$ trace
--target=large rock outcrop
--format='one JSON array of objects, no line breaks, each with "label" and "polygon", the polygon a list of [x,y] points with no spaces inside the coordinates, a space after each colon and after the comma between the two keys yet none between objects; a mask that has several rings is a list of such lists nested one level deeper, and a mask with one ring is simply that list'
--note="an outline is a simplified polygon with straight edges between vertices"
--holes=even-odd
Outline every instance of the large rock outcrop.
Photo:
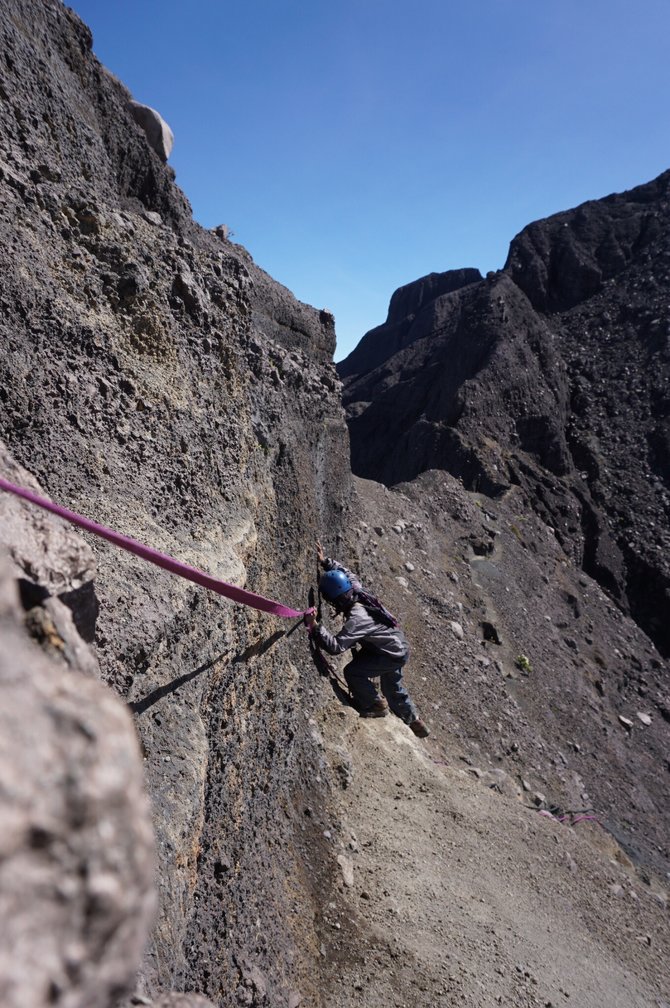
[{"label": "large rock outcrop", "polygon": [[139,102],[133,100],[129,102],[130,111],[134,119],[143,130],[151,147],[163,161],[167,161],[174,145],[174,135],[169,126],[156,110]]},{"label": "large rock outcrop", "polygon": [[359,374],[366,374],[419,340],[444,327],[451,302],[448,295],[481,281],[482,277],[477,269],[463,269],[431,274],[415,282],[399,288],[392,296],[386,322],[366,334],[354,351],[338,367],[340,377],[345,381]]},{"label": "large rock outcrop", "polygon": [[[467,486],[495,496],[515,484],[523,486],[534,509],[555,530],[567,554],[602,584],[625,613],[629,612],[667,656],[670,652],[670,568],[668,564],[670,501],[670,318],[667,311],[670,288],[669,171],[653,182],[529,225],[512,243],[505,270],[479,281],[457,286],[453,272],[415,282],[394,295],[387,323],[368,334],[339,368],[344,383],[355,473],[391,485],[431,468],[442,468],[461,478]],[[394,304],[400,301],[406,316],[401,321]]]},{"label": "large rock outcrop", "polygon": [[[155,910],[154,844],[149,805],[145,793],[140,750],[129,713],[116,695],[97,680],[97,661],[76,630],[69,605],[93,574],[92,554],[86,543],[60,523],[3,494],[0,498],[0,685],[3,693],[0,708],[0,915],[4,924],[0,954],[0,1001],[5,1008],[59,1004],[74,1008],[106,1008],[133,985]],[[34,482],[2,450],[0,454],[0,472],[26,484]]]},{"label": "large rock outcrop", "polygon": [[[245,250],[195,225],[171,173],[131,117],[127,90],[92,56],[90,32],[66,6],[50,0],[9,0],[2,10],[0,88],[0,305],[0,431],[11,451],[54,499],[225,579],[301,607],[313,578],[312,543],[322,528],[340,529],[349,487],[346,433],[332,360],[334,319],[301,303],[257,268]],[[297,805],[305,794],[316,809],[326,801],[307,716],[316,702],[301,634],[284,637],[285,624],[231,604],[97,542],[95,643],[102,676],[129,703],[140,735],[157,839],[159,900],[157,923],[140,978],[139,994],[150,999],[167,990],[196,990],[224,1004],[280,1002],[315,989],[319,957],[310,921],[316,882],[301,853],[307,835],[314,834],[314,853],[326,843],[315,825],[308,832]]]}]

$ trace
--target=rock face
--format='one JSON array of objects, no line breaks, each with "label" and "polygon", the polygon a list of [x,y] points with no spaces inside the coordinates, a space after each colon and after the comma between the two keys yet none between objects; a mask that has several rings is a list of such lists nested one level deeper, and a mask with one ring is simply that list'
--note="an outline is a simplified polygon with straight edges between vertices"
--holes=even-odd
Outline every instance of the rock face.
[{"label": "rock face", "polygon": [[512,242],[505,270],[480,281],[457,287],[451,272],[414,283],[394,294],[387,324],[369,333],[339,368],[344,383],[355,473],[393,485],[432,468],[447,469],[466,484],[494,496],[520,484],[534,509],[555,531],[567,555],[601,583],[625,613],[630,613],[663,652],[670,655],[670,568],[668,562],[670,499],[670,323],[667,298],[670,290],[669,171],[653,182],[530,225]]},{"label": "rock face", "polygon": [[[0,493],[0,539],[10,562],[9,568],[15,580],[23,608],[33,613],[33,620],[51,624],[61,642],[55,653],[57,657],[65,658],[67,664],[82,671],[98,675],[97,663],[91,650],[84,645],[94,639],[98,605],[94,587],[95,565],[92,551],[81,537],[72,535],[64,523],[51,521],[8,493]],[[35,479],[14,461],[4,444],[0,440],[0,473],[11,482],[40,492]]]},{"label": "rock face", "polygon": [[[212,573],[301,608],[314,575],[312,543],[324,526],[337,533],[345,515],[349,481],[345,428],[333,361],[333,317],[303,305],[256,267],[244,249],[193,224],[187,202],[129,113],[129,93],[92,57],[90,31],[59,1],[8,0],[2,10],[0,89],[0,342],[0,432],[13,456],[55,500]],[[86,631],[95,643],[102,678],[129,703],[140,736],[157,841],[159,902],[157,921],[139,980],[140,995],[157,999],[163,991],[194,990],[223,1004],[282,1002],[297,988],[308,998],[318,983],[318,950],[310,925],[318,881],[300,853],[309,834],[299,804],[305,795],[316,808],[326,801],[316,749],[306,719],[316,702],[301,632],[284,638],[286,623],[237,607],[96,541],[97,580],[90,589],[85,561],[70,585],[49,585],[62,617],[79,618],[63,596],[88,590],[94,603]],[[313,829],[315,857],[325,841]]]},{"label": "rock face", "polygon": [[[0,532],[3,554],[0,569],[0,688],[0,793],[2,824],[0,835],[0,912],[4,926],[0,955],[0,1001],[9,1008],[60,1003],[85,1008],[111,1005],[133,983],[155,910],[153,833],[142,773],[142,762],[130,716],[118,698],[94,677],[98,665],[74,627],[69,611],[56,594],[93,575],[91,554],[85,542],[57,522],[3,496]],[[0,469],[26,483],[33,482],[2,453]],[[35,590],[32,597],[23,586],[27,579]],[[11,561],[4,555],[6,544],[11,552]]]},{"label": "rock face", "polygon": [[[528,507],[528,486],[543,485],[546,511],[558,507],[565,484],[526,448],[514,456],[519,482],[494,505],[443,473],[425,473],[399,493],[371,483],[353,490],[336,372],[332,315],[301,304],[261,271],[222,227],[206,233],[191,222],[188,204],[128,110],[129,94],[92,56],[90,33],[60,1],[7,0],[2,9],[0,79],[0,472],[88,515],[226,579],[300,608],[314,579],[314,538],[353,563],[401,616],[413,645],[411,690],[433,734],[422,744],[400,723],[361,721],[311,666],[301,630],[201,590],[0,495],[0,535],[9,549],[8,582],[1,580],[0,667],[5,708],[0,713],[0,911],[8,939],[0,952],[1,1004],[163,1008],[343,1006],[424,1000],[521,1005],[581,999],[586,1008],[661,1002],[668,948],[664,889],[650,873],[667,869],[667,827],[660,814],[669,702],[662,665],[651,643],[568,558],[555,536]],[[430,339],[432,310],[454,348],[487,283],[474,271],[459,271],[403,290],[393,305],[396,344],[408,360]],[[504,488],[509,477],[488,418],[499,399],[493,381],[472,399],[472,426],[443,443],[484,485]],[[642,878],[607,833],[605,852],[518,804],[521,777],[532,791],[570,806],[592,802],[650,874]],[[128,709],[136,729],[156,840],[156,921],[133,989],[153,898],[148,879],[151,845]],[[476,378],[499,343],[494,316],[459,366]],[[500,279],[548,354],[550,328],[508,274]],[[513,351],[543,374],[520,334]],[[562,466],[564,443],[557,428],[552,465]],[[550,891],[562,909],[547,930]],[[530,959],[517,979],[520,940]],[[555,411],[549,389],[541,406],[551,421]],[[611,884],[627,897],[609,905]],[[380,881],[394,864],[394,886]]]}]

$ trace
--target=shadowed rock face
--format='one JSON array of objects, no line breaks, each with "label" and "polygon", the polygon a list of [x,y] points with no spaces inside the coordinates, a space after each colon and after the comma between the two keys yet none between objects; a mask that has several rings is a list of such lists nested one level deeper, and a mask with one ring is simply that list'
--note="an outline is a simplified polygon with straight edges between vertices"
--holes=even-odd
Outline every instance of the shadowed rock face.
[{"label": "shadowed rock face", "polygon": [[527,295],[535,308],[541,311],[561,312],[585,301],[602,289],[603,284],[616,277],[630,264],[644,262],[647,256],[658,253],[658,240],[663,238],[664,220],[667,213],[668,172],[653,181],[624,194],[614,194],[599,201],[591,201],[575,209],[529,225],[511,244],[505,269]]},{"label": "shadowed rock face", "polygon": [[[302,609],[314,575],[312,543],[323,527],[336,534],[344,518],[349,483],[345,428],[332,359],[333,317],[302,304],[258,269],[244,249],[193,224],[187,202],[129,112],[129,94],[92,56],[90,31],[61,2],[11,0],[2,6],[0,89],[0,432],[14,458],[59,502],[223,578]],[[87,630],[95,640],[101,675],[131,706],[141,741],[157,839],[159,904],[157,922],[140,977],[140,991],[151,999],[168,990],[196,990],[222,1004],[286,1002],[296,984],[307,998],[316,986],[319,954],[313,929],[315,889],[329,881],[309,868],[301,848],[314,833],[314,857],[325,843],[318,826],[303,823],[302,798],[316,810],[324,806],[323,784],[314,795],[320,758],[306,723],[316,699],[304,677],[305,644],[300,633],[284,638],[285,623],[239,607],[95,541],[98,572]],[[41,611],[58,603],[62,619],[82,608],[36,576],[31,581]]]},{"label": "shadowed rock face", "polygon": [[482,279],[480,272],[474,269],[464,269],[431,274],[397,290],[391,300],[386,323],[366,334],[354,352],[338,366],[340,378],[354,380],[357,375],[369,372],[397,353],[444,325],[450,303],[448,295]]},{"label": "shadowed rock face", "polygon": [[[566,553],[601,583],[625,612],[629,612],[665,654],[670,654],[670,582],[668,522],[670,515],[670,238],[669,171],[653,182],[530,225],[512,243],[504,271],[453,290],[450,273],[443,274],[446,291],[431,277],[404,288],[395,295],[387,323],[368,334],[340,367],[350,430],[352,466],[356,474],[392,485],[431,468],[442,468],[461,478],[467,487],[495,495],[519,483],[536,511],[555,530]],[[413,289],[436,292],[413,303],[404,293]],[[398,342],[397,331],[417,335]],[[407,312],[403,321],[398,316],[398,304]]]}]

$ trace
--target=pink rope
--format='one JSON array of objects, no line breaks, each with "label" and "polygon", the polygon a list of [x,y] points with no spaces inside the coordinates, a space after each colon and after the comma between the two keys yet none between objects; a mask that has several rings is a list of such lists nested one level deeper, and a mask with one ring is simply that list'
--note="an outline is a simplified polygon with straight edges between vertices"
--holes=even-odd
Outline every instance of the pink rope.
[{"label": "pink rope", "polygon": [[[564,825],[574,826],[583,821],[593,821],[601,825],[596,815],[567,813],[560,816],[557,816],[547,810],[537,809],[538,813],[543,816],[551,819]],[[532,808],[531,805],[526,807]]]},{"label": "pink rope", "polygon": [[311,610],[299,611],[213,577],[198,569],[185,564],[170,556],[93,521],[39,496],[32,491],[19,487],[0,477],[0,489],[7,491],[72,523],[155,565],[236,602],[284,618],[298,618]]}]

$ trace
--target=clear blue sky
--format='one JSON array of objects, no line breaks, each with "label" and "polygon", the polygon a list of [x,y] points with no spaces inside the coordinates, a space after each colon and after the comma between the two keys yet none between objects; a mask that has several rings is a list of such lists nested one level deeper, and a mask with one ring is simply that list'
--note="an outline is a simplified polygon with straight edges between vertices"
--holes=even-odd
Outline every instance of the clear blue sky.
[{"label": "clear blue sky", "polygon": [[157,108],[175,131],[175,147],[170,161],[199,221],[208,228],[225,222],[262,267],[306,302],[335,313],[340,360],[368,329],[384,321],[390,296],[397,287],[427,273],[471,265],[486,271],[502,267],[511,238],[530,221],[649,180],[670,166],[668,103],[670,92],[670,0],[382,0],[75,0],[73,7],[93,30],[95,54],[127,85],[137,99]]}]

